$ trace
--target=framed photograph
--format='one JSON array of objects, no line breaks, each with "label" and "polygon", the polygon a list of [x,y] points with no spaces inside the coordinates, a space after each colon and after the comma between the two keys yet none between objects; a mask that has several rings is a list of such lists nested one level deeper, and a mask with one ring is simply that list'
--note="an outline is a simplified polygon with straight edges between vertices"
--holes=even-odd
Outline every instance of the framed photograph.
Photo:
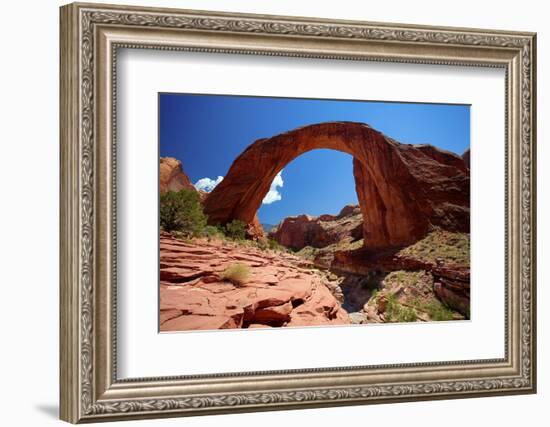
[{"label": "framed photograph", "polygon": [[146,418],[529,393],[536,392],[535,124],[536,36],[531,33],[87,4],[73,4],[61,7],[61,219],[60,348],[61,418],[71,423]]}]

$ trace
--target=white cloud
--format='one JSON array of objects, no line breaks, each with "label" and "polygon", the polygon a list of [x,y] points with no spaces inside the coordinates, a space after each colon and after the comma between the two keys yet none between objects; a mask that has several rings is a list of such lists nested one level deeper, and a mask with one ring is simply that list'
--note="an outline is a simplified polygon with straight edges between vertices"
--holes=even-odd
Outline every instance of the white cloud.
[{"label": "white cloud", "polygon": [[[270,204],[277,201],[281,200],[282,196],[278,188],[282,188],[284,183],[282,176],[282,171],[280,171],[273,180],[269,190],[262,202],[264,204]],[[222,176],[218,176],[215,180],[207,177],[199,179],[193,186],[198,190],[209,193],[225,178]]]},{"label": "white cloud", "polygon": [[264,198],[262,202],[264,204],[270,204],[274,202],[278,201],[282,199],[282,194],[278,191],[278,187],[283,187],[284,182],[282,176],[282,171],[280,171],[275,177],[271,184],[270,189]]},{"label": "white cloud", "polygon": [[217,179],[213,180],[213,179],[207,177],[199,179],[194,185],[197,190],[203,191],[208,193],[212,191],[223,179],[225,177],[221,176],[218,176]]}]

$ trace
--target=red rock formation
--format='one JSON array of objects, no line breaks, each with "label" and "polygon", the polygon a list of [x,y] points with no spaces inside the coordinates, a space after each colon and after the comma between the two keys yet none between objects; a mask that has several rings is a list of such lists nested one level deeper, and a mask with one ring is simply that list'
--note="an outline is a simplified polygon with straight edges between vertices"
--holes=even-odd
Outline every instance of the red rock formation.
[{"label": "red rock formation", "polygon": [[343,208],[338,216],[324,214],[318,217],[306,215],[302,215],[285,218],[278,226],[273,229],[269,236],[285,247],[293,248],[298,250],[308,246],[319,248],[344,241],[345,239],[356,240],[361,238],[362,224],[363,220],[360,208],[357,206],[350,205]]},{"label": "red rock formation", "polygon": [[448,306],[464,315],[468,318],[470,317],[470,267],[450,265],[438,265],[431,270],[434,277],[434,291],[438,298]]},{"label": "red rock formation", "polygon": [[467,168],[470,169],[470,149],[468,148],[462,155],[462,157],[465,163]]},{"label": "red rock formation", "polygon": [[[166,157],[164,158],[160,158],[159,175],[159,188],[161,194],[167,191],[178,191],[182,189],[190,189],[198,192],[202,203],[204,204],[206,199],[209,197],[209,193],[197,190],[196,189],[184,171],[183,172],[181,161],[170,157]],[[258,240],[265,239],[264,232],[258,217],[255,215],[252,221],[248,223],[247,232],[249,237],[254,240]]]},{"label": "red rock formation", "polygon": [[[350,324],[349,316],[323,282],[323,277],[315,270],[310,269],[311,265],[302,259],[289,254],[263,251],[250,247],[225,242],[196,239],[189,243],[175,239],[166,233],[161,233],[160,240],[160,331],[172,331],[261,327]],[[244,285],[237,287],[219,276],[230,265],[236,263],[247,265],[251,274],[249,279]]]},{"label": "red rock formation", "polygon": [[464,171],[464,159],[456,154],[449,151],[438,148],[431,145],[425,144],[410,145],[420,151],[427,156],[440,163],[450,166],[455,167],[456,169]]},{"label": "red rock formation", "polygon": [[225,178],[214,190],[205,202],[205,210],[211,223],[225,223],[233,219],[239,219],[250,224],[276,174],[297,156],[314,149],[323,148],[346,152],[354,156],[354,174],[359,202],[364,219],[363,232],[365,246],[375,248],[410,244],[423,237],[433,225],[455,231],[469,231],[469,171],[460,157],[429,146],[414,146],[401,144],[387,137],[365,124],[348,122],[329,122],[304,127],[253,143],[235,160]]},{"label": "red rock formation", "polygon": [[159,188],[161,194],[167,191],[178,191],[182,189],[191,189],[195,190],[195,188],[190,181],[188,177],[182,169],[182,166],[180,161],[174,158],[168,157],[160,158],[159,175]]},{"label": "red rock formation", "polygon": [[252,221],[253,222],[248,223],[247,230],[247,235],[250,239],[255,240],[265,240],[265,233],[258,216],[256,213]]}]

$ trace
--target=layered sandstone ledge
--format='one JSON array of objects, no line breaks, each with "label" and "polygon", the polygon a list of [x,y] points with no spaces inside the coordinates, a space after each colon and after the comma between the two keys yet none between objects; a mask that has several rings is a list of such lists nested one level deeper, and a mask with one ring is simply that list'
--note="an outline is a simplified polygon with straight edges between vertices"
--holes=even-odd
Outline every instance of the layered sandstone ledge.
[{"label": "layered sandstone ledge", "polygon": [[[167,233],[160,234],[160,331],[176,331],[293,326],[329,325],[350,324],[350,318],[324,282],[324,278],[309,262],[290,254],[266,251],[233,243],[215,240],[198,239],[188,242],[176,239]],[[251,273],[249,280],[241,287],[221,279],[222,272],[230,265],[237,263],[248,266]]]}]

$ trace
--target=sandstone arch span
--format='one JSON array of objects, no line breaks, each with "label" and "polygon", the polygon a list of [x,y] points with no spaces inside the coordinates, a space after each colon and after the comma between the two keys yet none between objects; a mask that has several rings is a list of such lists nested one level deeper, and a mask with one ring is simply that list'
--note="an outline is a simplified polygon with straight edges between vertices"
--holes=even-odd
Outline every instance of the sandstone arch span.
[{"label": "sandstone arch span", "polygon": [[346,122],[328,122],[307,126],[254,142],[234,161],[225,178],[204,201],[204,209],[211,223],[225,223],[236,218],[250,224],[254,224],[255,215],[276,174],[295,158],[308,151],[321,148],[338,150],[354,156],[353,170],[358,198],[364,220],[363,231],[365,247],[377,248],[410,244],[425,235],[433,225],[456,231],[469,231],[469,173],[463,159],[459,156],[428,145],[412,145],[400,144],[364,123]]}]

